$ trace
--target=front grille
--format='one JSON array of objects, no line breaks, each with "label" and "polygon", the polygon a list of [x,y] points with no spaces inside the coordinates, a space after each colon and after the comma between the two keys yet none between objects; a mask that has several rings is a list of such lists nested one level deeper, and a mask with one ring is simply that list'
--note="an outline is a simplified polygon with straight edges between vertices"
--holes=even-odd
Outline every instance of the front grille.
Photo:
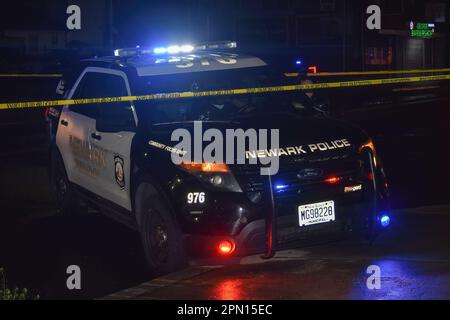
[{"label": "front grille", "polygon": [[[340,178],[340,183],[346,183],[354,181],[359,181],[364,175],[365,168],[362,161],[359,156],[342,155],[337,157],[302,159],[301,160],[295,159],[288,161],[281,162],[279,171],[276,175],[272,177],[272,182],[275,188],[275,196],[278,198],[283,198],[309,190],[312,190],[326,186],[325,178],[333,176]],[[261,176],[259,167],[255,165],[243,165],[233,168],[234,173],[244,192],[250,193],[255,192],[264,192],[264,183],[267,183],[267,177]],[[310,168],[321,170],[320,176],[309,178],[302,178],[297,175],[304,169],[312,169]],[[283,189],[276,189],[277,186],[283,186]]]},{"label": "front grille", "polygon": [[[272,182],[274,190],[275,205],[277,209],[277,216],[296,215],[299,205],[309,204],[319,202],[334,200],[337,206],[346,206],[365,201],[368,197],[370,190],[370,184],[368,178],[367,164],[362,155],[357,154],[353,155],[349,154],[325,158],[314,158],[297,160],[293,159],[288,162],[280,163],[280,169],[277,175],[272,177]],[[245,166],[239,166],[233,169],[236,178],[240,184],[242,189],[247,195],[249,200],[260,205],[267,198],[265,192],[265,184],[267,184],[267,176],[261,176],[258,166],[247,165]],[[318,169],[323,173],[317,177],[303,179],[298,177],[300,171],[311,168]],[[344,193],[345,186],[354,186],[361,184],[363,188],[362,192],[356,192]],[[331,184],[325,181],[330,176],[339,178],[339,182],[335,184]],[[281,190],[276,188],[280,185],[284,186]]]}]

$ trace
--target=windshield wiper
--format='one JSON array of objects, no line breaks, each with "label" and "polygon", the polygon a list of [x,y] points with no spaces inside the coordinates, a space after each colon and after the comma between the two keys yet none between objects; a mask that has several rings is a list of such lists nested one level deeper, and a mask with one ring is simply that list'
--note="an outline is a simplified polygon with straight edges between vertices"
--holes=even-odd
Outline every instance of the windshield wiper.
[{"label": "windshield wiper", "polygon": [[280,116],[287,116],[292,117],[301,118],[302,116],[296,113],[292,112],[283,112],[275,111],[273,112],[268,112],[256,113],[244,114],[233,116],[230,118],[233,119],[249,118],[256,117],[270,117],[279,115]]},{"label": "windshield wiper", "polygon": [[192,124],[195,122],[209,123],[209,124],[213,123],[224,124],[229,124],[231,123],[236,124],[240,124],[239,122],[230,120],[228,121],[213,121],[207,120],[209,121],[203,120],[191,120],[189,121],[183,121],[169,122],[152,124],[152,126],[156,126],[173,125],[181,125]]}]

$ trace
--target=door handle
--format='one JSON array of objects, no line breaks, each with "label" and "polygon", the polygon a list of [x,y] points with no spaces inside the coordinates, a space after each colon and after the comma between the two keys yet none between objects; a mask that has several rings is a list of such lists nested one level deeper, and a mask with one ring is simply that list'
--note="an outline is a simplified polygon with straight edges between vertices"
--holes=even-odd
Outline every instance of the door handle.
[{"label": "door handle", "polygon": [[102,139],[101,135],[95,134],[97,133],[92,133],[91,136],[94,140],[100,141]]},{"label": "door handle", "polygon": [[65,120],[61,120],[60,124],[61,122],[61,126],[62,125],[67,127],[69,124],[69,122]]}]

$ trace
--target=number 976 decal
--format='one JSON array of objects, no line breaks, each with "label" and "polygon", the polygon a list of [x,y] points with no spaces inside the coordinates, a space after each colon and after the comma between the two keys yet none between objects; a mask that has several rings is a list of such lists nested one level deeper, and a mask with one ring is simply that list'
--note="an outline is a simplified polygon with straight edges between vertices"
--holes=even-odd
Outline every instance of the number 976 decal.
[{"label": "number 976 decal", "polygon": [[206,202],[206,197],[205,192],[192,192],[187,194],[187,203],[190,204],[202,204]]}]

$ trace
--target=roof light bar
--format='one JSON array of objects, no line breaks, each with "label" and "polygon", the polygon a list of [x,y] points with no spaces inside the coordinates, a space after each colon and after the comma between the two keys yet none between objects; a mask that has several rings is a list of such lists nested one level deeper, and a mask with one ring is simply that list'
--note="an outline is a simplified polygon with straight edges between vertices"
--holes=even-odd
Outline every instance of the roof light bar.
[{"label": "roof light bar", "polygon": [[135,48],[131,48],[119,49],[114,50],[114,56],[119,57],[125,57],[134,56],[138,55],[151,54],[153,51],[147,48],[140,48],[139,46]]},{"label": "roof light bar", "polygon": [[180,47],[180,51],[183,53],[190,53],[194,51],[195,50],[194,46],[190,45],[184,45]]},{"label": "roof light bar", "polygon": [[116,49],[113,54],[117,57],[126,57],[149,54],[158,55],[170,55],[187,54],[196,52],[201,51],[227,49],[232,49],[237,48],[237,42],[211,42],[213,43],[200,44],[195,46],[190,44],[178,45],[173,45],[166,47],[145,48],[141,48],[138,46],[134,48]]},{"label": "roof light bar", "polygon": [[166,54],[167,52],[167,48],[163,47],[156,47],[158,48],[154,48],[153,53],[157,55],[162,54]]},{"label": "roof light bar", "polygon": [[179,46],[170,46],[167,48],[167,52],[170,54],[176,54],[180,53],[181,50]]},{"label": "roof light bar", "polygon": [[237,43],[232,41],[230,42],[215,42],[204,44],[197,45],[194,50],[196,51],[209,50],[228,49],[233,49],[237,48]]}]

